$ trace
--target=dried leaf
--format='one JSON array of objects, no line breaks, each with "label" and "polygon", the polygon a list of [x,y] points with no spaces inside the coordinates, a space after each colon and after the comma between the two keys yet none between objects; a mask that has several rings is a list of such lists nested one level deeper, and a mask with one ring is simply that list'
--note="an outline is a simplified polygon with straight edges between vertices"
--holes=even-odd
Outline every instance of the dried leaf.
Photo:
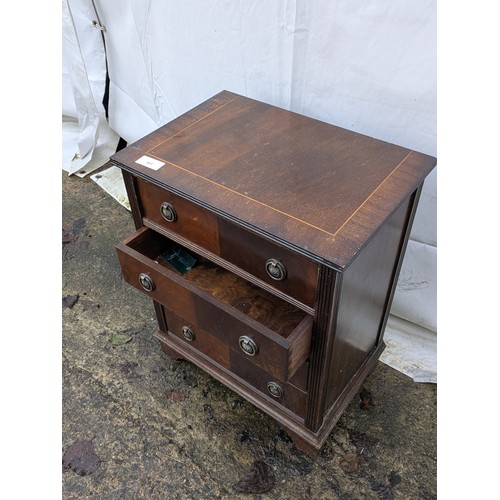
[{"label": "dried leaf", "polygon": [[71,260],[77,252],[87,247],[89,243],[85,238],[87,231],[85,231],[86,221],[83,217],[75,220],[71,228],[69,229],[65,227],[62,228],[62,259],[65,261]]},{"label": "dried leaf", "polygon": [[115,347],[123,345],[129,342],[134,338],[130,336],[120,333],[113,333],[110,339],[111,344]]},{"label": "dried leaf", "polygon": [[373,398],[371,392],[363,388],[360,393],[360,408],[363,410],[367,410],[367,411],[371,410],[374,405]]},{"label": "dried leaf", "polygon": [[62,230],[62,244],[65,245],[71,243],[72,243],[78,239],[78,237],[72,234],[71,231],[63,227]]},{"label": "dried leaf", "polygon": [[359,471],[359,456],[355,453],[349,453],[344,456],[340,458],[340,466],[344,472],[349,473],[353,473]]},{"label": "dried leaf", "polygon": [[359,432],[353,429],[348,430],[350,441],[356,446],[357,451],[360,455],[367,451],[371,451],[373,447],[377,444],[377,441],[373,438],[364,433]]},{"label": "dried leaf", "polygon": [[100,458],[94,453],[93,445],[91,441],[80,440],[75,442],[66,449],[63,455],[62,461],[63,469],[66,470],[71,470],[80,475],[83,476],[90,474],[97,470],[101,462]]},{"label": "dried leaf", "polygon": [[186,397],[182,392],[173,390],[175,391],[169,391],[165,392],[165,397],[166,395],[167,400],[171,401],[174,403],[183,402],[186,398]]},{"label": "dried leaf", "polygon": [[71,229],[71,233],[76,236],[79,236],[83,231],[86,225],[86,219],[82,217],[75,220]]},{"label": "dried leaf", "polygon": [[62,298],[62,307],[65,308],[72,308],[78,300],[79,299],[79,295],[69,295]]},{"label": "dried leaf", "polygon": [[267,463],[262,460],[256,460],[253,465],[251,472],[233,485],[233,489],[239,492],[246,493],[260,494],[269,491],[274,486],[275,480],[275,476],[273,470]]},{"label": "dried leaf", "polygon": [[391,471],[388,477],[389,483],[391,487],[397,486],[397,485],[401,483],[401,478],[399,474],[395,471]]},{"label": "dried leaf", "polygon": [[185,383],[191,387],[197,387],[198,383],[198,382],[195,377],[189,374],[184,374],[183,379]]},{"label": "dried leaf", "polygon": [[247,442],[251,442],[252,440],[250,433],[247,429],[244,429],[236,435],[236,439],[240,442],[243,443]]},{"label": "dried leaf", "polygon": [[62,227],[62,241],[63,245],[75,242],[83,231],[86,225],[86,221],[85,218],[77,218],[73,223],[71,229],[65,228],[67,227]]},{"label": "dried leaf", "polygon": [[277,432],[277,438],[281,441],[285,442],[286,443],[292,443],[293,441],[291,437],[282,429],[280,428]]}]

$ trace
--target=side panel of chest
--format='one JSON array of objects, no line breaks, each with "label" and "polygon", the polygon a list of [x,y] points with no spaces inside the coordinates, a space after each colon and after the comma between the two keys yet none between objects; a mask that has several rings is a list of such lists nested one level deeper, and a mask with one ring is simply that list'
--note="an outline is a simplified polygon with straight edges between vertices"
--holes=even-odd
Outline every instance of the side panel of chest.
[{"label": "side panel of chest", "polygon": [[323,270],[324,279],[320,280],[319,300],[311,351],[310,398],[308,426],[320,434],[327,435],[327,429],[331,428],[354,395],[384,348],[383,335],[414,213],[419,192],[418,190],[402,204],[360,252],[348,268],[341,272]]}]

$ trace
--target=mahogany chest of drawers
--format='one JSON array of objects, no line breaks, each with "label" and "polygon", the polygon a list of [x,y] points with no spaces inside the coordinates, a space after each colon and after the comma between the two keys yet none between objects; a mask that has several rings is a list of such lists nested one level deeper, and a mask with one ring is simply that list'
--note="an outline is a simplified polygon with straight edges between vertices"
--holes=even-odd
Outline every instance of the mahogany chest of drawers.
[{"label": "mahogany chest of drawers", "polygon": [[437,159],[238,95],[224,91],[112,156],[111,161],[122,170],[137,232],[116,247],[125,281],[153,299],[159,327],[156,335],[167,355],[190,361],[277,420],[299,448],[313,456],[320,449],[341,414],[358,390],[384,349],[383,333],[424,178],[435,166]]}]

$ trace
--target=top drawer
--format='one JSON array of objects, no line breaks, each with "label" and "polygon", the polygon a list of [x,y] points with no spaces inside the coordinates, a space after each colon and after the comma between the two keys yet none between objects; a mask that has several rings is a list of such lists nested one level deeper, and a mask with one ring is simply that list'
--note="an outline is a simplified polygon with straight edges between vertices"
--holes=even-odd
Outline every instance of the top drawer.
[{"label": "top drawer", "polygon": [[167,235],[174,233],[182,238],[181,243],[187,246],[191,243],[217,256],[284,294],[291,297],[309,307],[314,309],[318,270],[317,264],[288,249],[248,231],[179,196],[140,178],[136,178],[136,186],[144,224],[155,229],[163,229]]},{"label": "top drawer", "polygon": [[137,177],[137,189],[142,211],[143,220],[148,220],[160,226],[185,238],[189,241],[219,256],[218,219],[216,215],[168,191],[142,179]]}]

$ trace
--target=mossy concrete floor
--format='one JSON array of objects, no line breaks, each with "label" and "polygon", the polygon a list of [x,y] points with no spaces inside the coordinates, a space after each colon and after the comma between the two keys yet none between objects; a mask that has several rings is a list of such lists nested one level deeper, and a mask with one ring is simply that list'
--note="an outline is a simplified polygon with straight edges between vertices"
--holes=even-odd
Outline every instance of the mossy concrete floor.
[{"label": "mossy concrete floor", "polygon": [[[332,432],[319,456],[314,460],[297,450],[275,421],[189,363],[170,359],[152,336],[157,327],[152,301],[122,281],[115,245],[135,231],[131,214],[88,177],[83,179],[62,172],[63,199],[62,304],[63,332],[63,399],[62,456],[66,451],[62,476],[62,490],[64,499],[213,499],[259,498],[278,499],[436,499],[436,385],[418,384],[402,374],[379,362]],[[256,460],[265,460],[274,474],[274,485],[263,494],[236,492],[233,484],[250,473]],[[84,442],[93,460],[77,464],[71,457],[72,445]]]}]

